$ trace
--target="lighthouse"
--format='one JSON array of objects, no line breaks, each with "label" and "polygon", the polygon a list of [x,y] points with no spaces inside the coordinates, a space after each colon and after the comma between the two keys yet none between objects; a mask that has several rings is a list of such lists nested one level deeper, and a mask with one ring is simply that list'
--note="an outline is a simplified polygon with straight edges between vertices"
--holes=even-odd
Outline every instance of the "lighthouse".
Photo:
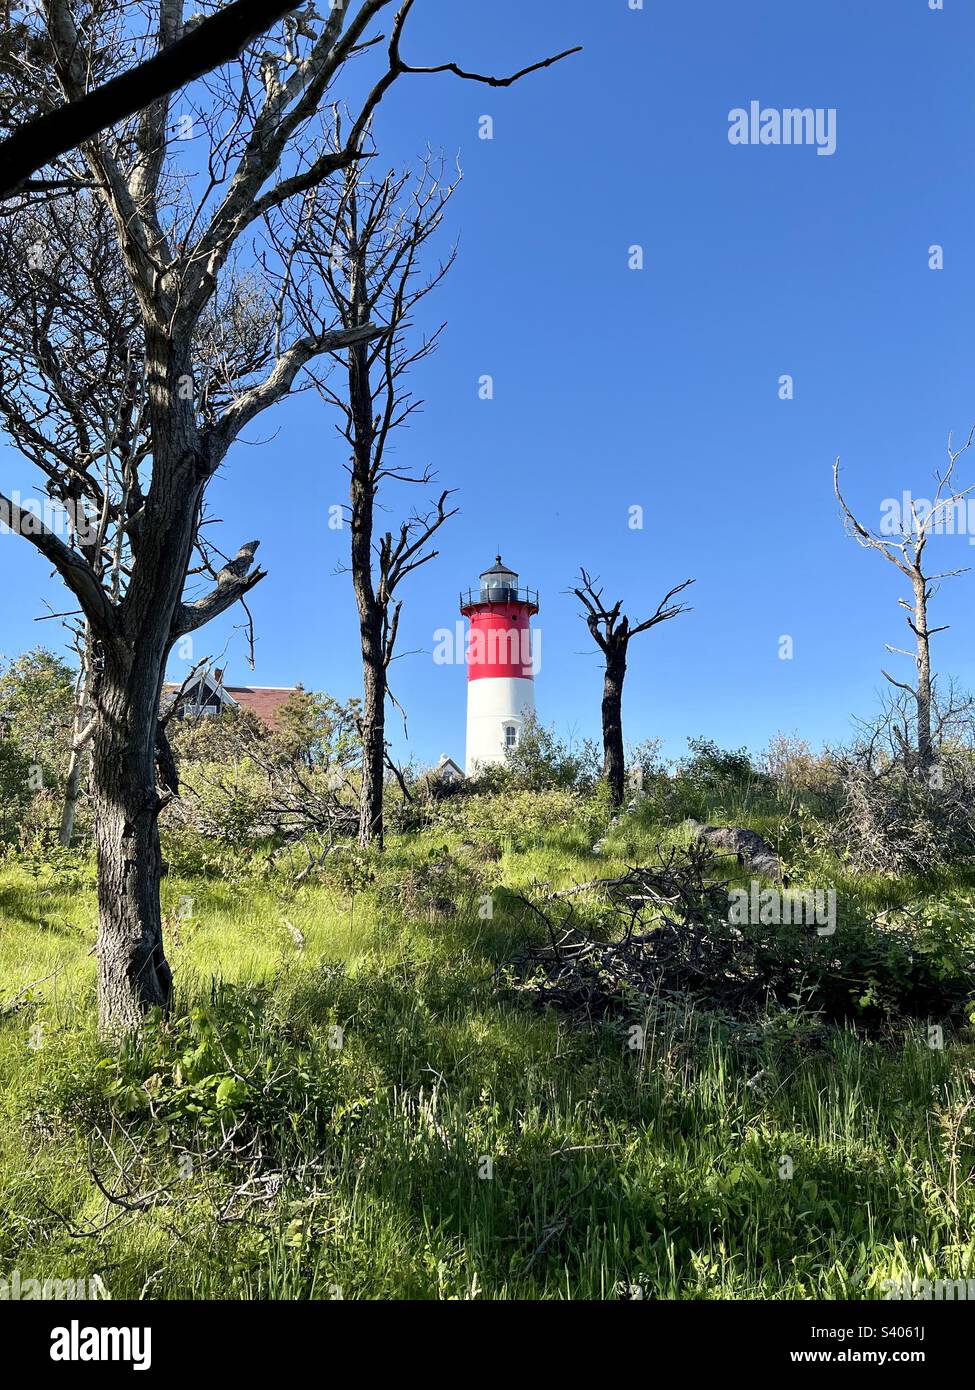
[{"label": "lighthouse", "polygon": [[479,588],[460,594],[460,612],[470,621],[467,647],[468,693],[466,750],[466,774],[471,777],[479,767],[504,762],[506,751],[518,746],[526,720],[535,713],[531,617],[539,611],[538,592],[519,587],[519,576],[504,565],[499,554],[494,566],[481,574]]}]

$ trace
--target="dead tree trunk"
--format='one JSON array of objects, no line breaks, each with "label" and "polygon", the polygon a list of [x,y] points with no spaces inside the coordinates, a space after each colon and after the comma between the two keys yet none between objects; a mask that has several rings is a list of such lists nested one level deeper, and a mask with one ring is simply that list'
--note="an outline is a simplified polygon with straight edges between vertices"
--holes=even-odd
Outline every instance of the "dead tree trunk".
[{"label": "dead tree trunk", "polygon": [[[400,206],[409,175],[368,181],[356,163],[346,174],[340,231],[336,247],[312,246],[310,252],[331,267],[327,277],[332,298],[344,326],[352,329],[373,321],[389,325],[382,342],[357,344],[346,355],[347,389],[344,395],[323,386],[320,393],[344,415],[343,433],[351,448],[350,474],[351,572],[359,619],[363,685],[361,728],[362,756],[359,808],[359,845],[384,847],[383,798],[386,759],[386,702],[401,605],[395,598],[398,585],[409,572],[437,556],[425,547],[451,513],[445,510],[446,492],[432,513],[411,516],[401,527],[396,540],[389,531],[375,543],[375,503],[383,480],[423,484],[434,476],[428,471],[418,474],[385,465],[389,434],[423,404],[412,399],[402,382],[410,367],[434,348],[437,334],[410,349],[405,341],[412,308],[443,278],[449,262],[430,281],[413,284],[420,248],[439,226],[453,186],[441,184],[426,166],[410,193],[413,208],[405,215]],[[337,249],[341,251],[342,273],[334,271]]]},{"label": "dead tree trunk", "polygon": [[917,572],[912,577],[914,604],[911,624],[915,633],[916,641],[915,659],[917,671],[916,703],[917,719],[918,773],[927,782],[936,759],[932,731],[932,679],[930,649],[930,634],[927,618],[928,587],[926,580]]},{"label": "dead tree trunk", "polygon": [[[384,658],[382,609],[377,601],[372,578],[372,552],[374,487],[370,475],[371,451],[371,432],[367,427],[355,450],[351,491],[353,583],[360,623],[360,641],[363,677],[363,699],[361,728],[362,758],[359,809],[359,845],[364,848],[374,844],[381,849],[383,845],[383,790],[385,743],[386,668]],[[355,368],[350,368],[350,381],[363,384],[368,398],[368,365],[361,360],[362,354],[349,354],[357,359]],[[371,417],[371,399],[366,403],[359,401],[360,418]]]},{"label": "dead tree trunk", "polygon": [[69,848],[72,842],[78,803],[80,796],[84,759],[84,750],[77,745],[75,733],[69,756],[61,820],[59,830],[59,844],[65,848]]},{"label": "dead tree trunk", "polygon": [[607,656],[601,710],[604,754],[603,775],[610,788],[611,800],[614,806],[622,805],[625,793],[625,756],[622,725],[622,697],[626,666],[625,646],[623,651]]},{"label": "dead tree trunk", "polygon": [[87,645],[82,652],[82,668],[79,673],[75,690],[75,711],[72,723],[71,741],[58,841],[63,848],[70,848],[80,793],[88,733],[87,695],[89,683],[90,658]]},{"label": "dead tree trunk", "polygon": [[373,639],[370,633],[369,645],[363,647],[363,667],[364,677],[362,774],[360,804],[359,843],[362,848],[372,844],[382,850],[384,839],[383,798],[385,758],[385,710],[386,682],[380,654],[378,662],[373,659]]},{"label": "dead tree trunk", "polygon": [[[890,684],[910,696],[916,710],[913,748],[908,741],[909,730],[905,720],[904,763],[918,779],[930,785],[939,754],[938,741],[934,733],[936,697],[930,647],[931,636],[947,630],[947,626],[929,628],[928,604],[939,581],[965,573],[964,568],[933,574],[926,572],[925,550],[932,535],[948,530],[973,487],[957,490],[953,485],[956,462],[971,446],[975,435],[974,427],[961,449],[953,449],[950,435],[947,448],[948,461],[944,471],[936,475],[937,487],[929,508],[921,510],[912,499],[908,514],[901,516],[897,533],[876,535],[858,520],[846,502],[839,485],[839,458],[834,464],[834,492],[841,507],[848,530],[862,547],[878,552],[898,569],[911,585],[912,598],[898,600],[914,638],[913,652],[886,644],[887,651],[912,658],[916,671],[915,685],[897,680],[885,670],[881,672]],[[939,711],[938,730],[950,724],[958,709],[953,698]]]},{"label": "dead tree trunk", "polygon": [[671,604],[670,600],[695,581],[689,579],[669,591],[651,617],[632,627],[622,609],[622,599],[607,609],[602,597],[602,589],[597,590],[586,569],[580,570],[580,585],[573,590],[583,605],[585,618],[591,634],[605,658],[603,694],[601,710],[604,755],[603,776],[609,787],[612,805],[622,806],[625,794],[625,754],[622,727],[622,694],[627,665],[628,644],[631,638],[689,610],[682,604]]},{"label": "dead tree trunk", "polygon": [[155,780],[155,732],[163,665],[158,651],[145,655],[110,653],[98,686],[99,719],[93,742],[93,785],[98,873],[99,928],[97,937],[99,1022],[103,1033],[112,1034],[136,1029],[147,1011],[155,1007],[168,1010],[171,994],[171,972],[164,953],[160,904],[161,856],[158,826],[160,803]]},{"label": "dead tree trunk", "polygon": [[92,637],[90,624],[84,623],[76,631],[75,649],[79,659],[79,669],[75,685],[75,703],[69,757],[59,833],[59,844],[68,849],[72,841],[86,755],[94,729],[90,705],[91,673],[91,649]]}]

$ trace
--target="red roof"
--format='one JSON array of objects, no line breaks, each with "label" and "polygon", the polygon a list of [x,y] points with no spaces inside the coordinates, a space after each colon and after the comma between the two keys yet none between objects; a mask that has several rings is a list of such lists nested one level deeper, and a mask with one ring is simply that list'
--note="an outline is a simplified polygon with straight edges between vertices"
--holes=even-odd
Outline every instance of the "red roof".
[{"label": "red roof", "polygon": [[281,708],[294,693],[293,688],[275,688],[223,686],[224,691],[240,705],[252,711],[272,730],[277,730],[277,717]]},{"label": "red roof", "polygon": [[[220,690],[240,706],[249,709],[273,731],[278,729],[278,714],[281,708],[298,688],[276,688],[221,685]],[[163,688],[163,697],[175,697],[181,687],[174,683],[166,683]]]}]

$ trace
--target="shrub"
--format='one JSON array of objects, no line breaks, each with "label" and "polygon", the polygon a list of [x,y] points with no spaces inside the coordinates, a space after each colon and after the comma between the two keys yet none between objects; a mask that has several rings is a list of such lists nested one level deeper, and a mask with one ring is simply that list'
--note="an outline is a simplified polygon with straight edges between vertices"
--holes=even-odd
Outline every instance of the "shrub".
[{"label": "shrub", "polygon": [[241,1142],[258,1137],[265,1153],[282,1153],[300,1129],[323,1136],[342,1091],[340,1054],[330,1046],[330,1029],[326,1026],[321,1037],[293,1037],[285,1020],[276,1012],[271,991],[262,987],[239,988],[215,982],[208,1001],[194,1003],[186,1014],[164,1023],[158,1016],[149,1020],[138,1037],[99,1064],[104,1096],[123,1117],[152,1124],[159,1142],[190,1143],[212,1131],[223,1134],[235,1127]]},{"label": "shrub", "polygon": [[691,818],[707,821],[720,817],[741,817],[762,797],[775,799],[777,788],[770,777],[756,769],[746,748],[722,751],[714,741],[702,737],[687,739],[692,755],[678,763],[672,777],[658,767],[644,785],[653,815],[662,821],[676,822]]},{"label": "shrub", "polygon": [[680,763],[678,769],[680,776],[693,786],[709,793],[718,793],[730,784],[735,785],[754,780],[758,775],[747,749],[743,747],[737,750],[721,750],[713,740],[700,737],[687,739],[692,756]]},{"label": "shrub", "polygon": [[817,792],[827,795],[836,786],[837,768],[828,753],[814,754],[808,743],[797,735],[778,733],[771,740],[762,758],[762,771],[778,783],[791,790]]},{"label": "shrub", "polygon": [[[448,801],[441,809],[439,823],[477,845],[496,844],[502,840],[519,849],[527,849],[556,831],[568,832],[588,824],[588,804],[591,799],[572,789],[552,789],[532,791],[522,789],[495,794],[477,793]],[[594,813],[599,814],[598,804]]]},{"label": "shrub", "polygon": [[256,765],[245,757],[225,763],[189,763],[182,774],[180,798],[172,804],[171,820],[177,825],[190,829],[201,837],[222,840],[231,845],[245,845],[266,839],[273,830],[271,819],[272,797],[267,779]]},{"label": "shrub", "polygon": [[831,844],[854,869],[891,874],[907,872],[921,874],[975,854],[975,760],[970,749],[942,749],[930,783],[909,772],[903,765],[892,761],[878,768],[856,752],[845,757],[840,769],[842,802],[828,833]]},{"label": "shrub", "polygon": [[517,746],[506,751],[505,763],[484,769],[474,781],[474,790],[481,792],[511,788],[518,790],[543,791],[561,789],[591,790],[600,776],[600,762],[597,747],[590,739],[574,745],[561,740],[551,728],[541,725],[533,715],[525,720]]},{"label": "shrub", "polygon": [[14,840],[31,795],[29,788],[29,759],[12,740],[0,737],[0,838]]},{"label": "shrub", "polygon": [[473,917],[478,899],[486,890],[484,867],[467,857],[453,856],[446,846],[433,846],[424,855],[413,858],[405,869],[398,870],[394,880],[383,880],[377,891],[377,902],[387,915],[407,919],[425,916],[432,920],[458,916],[466,918]]},{"label": "shrub", "polygon": [[216,716],[196,717],[173,717],[167,723],[167,733],[174,756],[182,773],[189,764],[211,764],[229,763],[244,758],[253,747],[268,748],[271,733],[254,712],[244,707],[224,710]]}]

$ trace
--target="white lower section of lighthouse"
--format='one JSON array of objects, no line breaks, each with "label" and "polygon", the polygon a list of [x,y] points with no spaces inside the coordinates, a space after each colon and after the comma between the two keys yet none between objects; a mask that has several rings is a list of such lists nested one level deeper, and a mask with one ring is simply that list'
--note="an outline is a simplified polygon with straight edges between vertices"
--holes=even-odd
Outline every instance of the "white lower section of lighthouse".
[{"label": "white lower section of lighthouse", "polygon": [[478,767],[504,762],[506,747],[516,746],[520,740],[525,720],[535,712],[534,682],[531,678],[499,677],[480,677],[468,682],[466,757],[466,772],[468,776],[474,775]]}]

